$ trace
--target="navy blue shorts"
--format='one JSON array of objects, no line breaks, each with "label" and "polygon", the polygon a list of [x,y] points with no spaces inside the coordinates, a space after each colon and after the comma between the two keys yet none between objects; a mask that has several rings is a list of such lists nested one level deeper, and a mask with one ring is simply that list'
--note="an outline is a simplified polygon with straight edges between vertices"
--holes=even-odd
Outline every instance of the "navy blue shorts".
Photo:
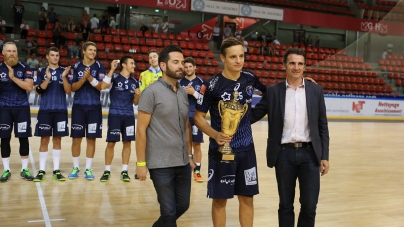
[{"label": "navy blue shorts", "polygon": [[1,108],[0,113],[0,138],[11,138],[11,134],[14,125],[14,131],[15,137],[20,138],[32,137],[31,121],[30,110],[29,106],[22,108],[17,108],[13,109],[5,108]]},{"label": "navy blue shorts", "polygon": [[89,138],[102,138],[102,114],[101,110],[89,110],[74,108],[72,108],[72,112],[71,119],[72,117],[71,128],[71,138],[80,138],[84,137]]},{"label": "navy blue shorts", "polygon": [[125,116],[108,114],[108,129],[106,142],[116,142],[120,141],[120,136],[122,133],[122,141],[135,141],[135,117],[133,116]]},{"label": "navy blue shorts", "polygon": [[202,143],[204,142],[203,138],[203,134],[202,131],[199,130],[194,123],[194,119],[193,117],[189,117],[189,121],[191,126],[192,134],[192,142]]},{"label": "navy blue shorts", "polygon": [[61,112],[47,112],[39,111],[37,116],[37,120],[34,135],[39,137],[48,136],[62,137],[67,136],[69,135],[68,128],[68,116],[67,111]]},{"label": "navy blue shorts", "polygon": [[215,199],[225,199],[232,198],[236,195],[247,196],[252,196],[259,193],[258,182],[257,164],[256,159],[255,150],[235,153],[235,161],[227,163],[221,162],[222,154],[218,151],[213,151],[209,150],[209,165],[208,188],[207,197]]}]

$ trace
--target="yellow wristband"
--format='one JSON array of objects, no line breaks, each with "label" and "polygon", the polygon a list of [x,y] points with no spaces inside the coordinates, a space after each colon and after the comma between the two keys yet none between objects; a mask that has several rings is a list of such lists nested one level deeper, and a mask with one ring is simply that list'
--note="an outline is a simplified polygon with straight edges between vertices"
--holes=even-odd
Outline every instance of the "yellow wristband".
[{"label": "yellow wristband", "polygon": [[137,166],[141,167],[146,166],[146,162],[136,162],[136,166]]}]

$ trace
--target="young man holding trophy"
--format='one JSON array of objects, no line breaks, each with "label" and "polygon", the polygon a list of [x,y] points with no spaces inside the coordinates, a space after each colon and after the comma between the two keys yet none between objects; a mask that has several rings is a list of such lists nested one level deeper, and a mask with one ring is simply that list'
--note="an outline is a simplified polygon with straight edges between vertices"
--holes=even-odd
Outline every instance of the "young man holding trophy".
[{"label": "young man holding trophy", "polygon": [[[209,152],[209,167],[208,196],[213,199],[212,204],[212,219],[215,227],[226,225],[226,209],[227,199],[232,198],[237,194],[240,205],[239,218],[241,227],[248,227],[253,226],[253,218],[254,214],[253,201],[253,196],[259,193],[258,188],[258,181],[255,150],[252,135],[252,131],[250,123],[250,110],[254,88],[264,92],[266,88],[253,73],[242,70],[244,62],[244,46],[240,41],[234,38],[228,38],[223,41],[221,47],[221,59],[224,64],[224,71],[214,76],[203,84],[197,103],[196,111],[194,116],[195,124],[199,129],[210,137]],[[208,110],[211,116],[211,125],[204,119]]]}]

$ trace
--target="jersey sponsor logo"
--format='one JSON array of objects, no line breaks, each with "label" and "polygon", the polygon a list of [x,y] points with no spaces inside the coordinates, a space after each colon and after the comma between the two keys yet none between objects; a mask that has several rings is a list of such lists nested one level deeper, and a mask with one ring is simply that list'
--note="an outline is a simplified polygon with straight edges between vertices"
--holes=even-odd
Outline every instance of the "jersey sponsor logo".
[{"label": "jersey sponsor logo", "polygon": [[26,71],[26,74],[27,78],[32,78],[32,71]]},{"label": "jersey sponsor logo", "polygon": [[95,76],[96,78],[97,72],[96,70],[92,70],[91,73],[91,74],[94,78]]},{"label": "jersey sponsor logo", "polygon": [[226,176],[222,176],[220,180],[220,182],[221,184],[234,185],[235,181],[235,175],[224,175]]},{"label": "jersey sponsor logo", "polygon": [[24,74],[20,71],[17,71],[17,77],[21,78],[23,75]]},{"label": "jersey sponsor logo", "polygon": [[213,91],[214,87],[215,87],[217,82],[218,82],[219,77],[217,75],[215,78],[210,81],[209,90],[212,91]]},{"label": "jersey sponsor logo", "polygon": [[131,126],[126,127],[126,135],[129,136],[133,136],[134,134],[134,126],[133,125]]},{"label": "jersey sponsor logo", "polygon": [[83,71],[79,71],[78,74],[78,78],[82,78],[84,73]]},{"label": "jersey sponsor logo", "polygon": [[200,94],[204,95],[204,94],[206,90],[206,85],[205,87],[204,83],[200,89]]},{"label": "jersey sponsor logo", "polygon": [[255,185],[257,184],[257,180],[256,167],[251,168],[246,170],[244,170],[245,181],[246,185]]},{"label": "jersey sponsor logo", "polygon": [[82,125],[76,124],[72,124],[71,128],[73,129],[71,130],[82,130],[84,127]]},{"label": "jersey sponsor logo", "polygon": [[136,88],[136,84],[131,84],[132,91],[133,90],[137,89]]},{"label": "jersey sponsor logo", "polygon": [[3,72],[3,73],[0,74],[0,81],[4,82],[7,81],[8,81],[7,74]]},{"label": "jersey sponsor logo", "polygon": [[42,130],[51,130],[51,126],[47,124],[39,124],[38,128]]},{"label": "jersey sponsor logo", "polygon": [[20,122],[19,124],[18,122],[18,126],[17,124],[18,128],[17,130],[19,133],[26,132],[27,128],[27,122]]},{"label": "jersey sponsor logo", "polygon": [[249,96],[252,96],[253,94],[253,89],[254,91],[253,86],[250,85],[246,87],[246,91]]},{"label": "jersey sponsor logo", "polygon": [[200,85],[196,85],[195,88],[195,90],[199,92],[201,88],[201,86]]},{"label": "jersey sponsor logo", "polygon": [[91,123],[93,124],[88,124],[88,133],[96,133],[97,129],[97,123]]},{"label": "jersey sponsor logo", "polygon": [[99,76],[100,81],[101,80],[105,78],[105,74],[104,73],[100,73]]},{"label": "jersey sponsor logo", "polygon": [[0,124],[0,130],[8,130],[12,127],[10,125],[4,124]]},{"label": "jersey sponsor logo", "polygon": [[213,169],[209,169],[208,174],[208,180],[209,182],[212,178],[214,174],[214,170]]},{"label": "jersey sponsor logo", "polygon": [[57,122],[57,131],[60,132],[65,132],[66,128],[66,121],[60,121],[62,122]]},{"label": "jersey sponsor logo", "polygon": [[120,135],[120,129],[114,129],[110,131],[110,134],[113,135]]}]

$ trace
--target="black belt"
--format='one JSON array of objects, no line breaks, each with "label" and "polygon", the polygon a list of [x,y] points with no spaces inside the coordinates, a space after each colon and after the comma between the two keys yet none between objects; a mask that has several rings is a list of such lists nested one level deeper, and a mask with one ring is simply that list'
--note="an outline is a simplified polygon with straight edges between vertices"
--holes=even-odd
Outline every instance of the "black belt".
[{"label": "black belt", "polygon": [[312,145],[312,143],[310,142],[297,142],[293,143],[289,143],[281,144],[281,146],[284,146],[282,147],[286,146],[295,148],[308,147]]}]

